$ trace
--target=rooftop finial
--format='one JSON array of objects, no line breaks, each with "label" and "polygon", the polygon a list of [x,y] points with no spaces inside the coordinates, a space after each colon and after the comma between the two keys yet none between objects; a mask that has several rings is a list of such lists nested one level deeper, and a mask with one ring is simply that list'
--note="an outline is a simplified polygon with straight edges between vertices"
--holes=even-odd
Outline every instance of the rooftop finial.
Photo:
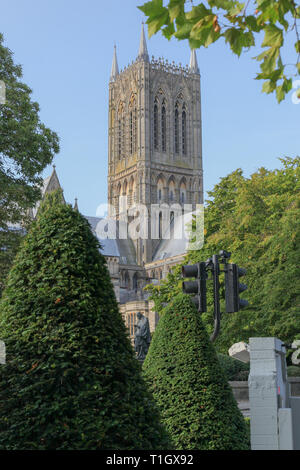
[{"label": "rooftop finial", "polygon": [[116,45],[114,45],[114,52],[112,66],[110,78],[110,81],[114,81],[119,74],[118,62],[117,61]]},{"label": "rooftop finial", "polygon": [[144,22],[142,22],[142,28],[140,41],[138,57],[139,60],[143,60],[147,62],[149,61],[149,57],[148,53],[147,46],[144,29]]},{"label": "rooftop finial", "polygon": [[78,200],[79,199],[75,198],[74,210],[78,211]]},{"label": "rooftop finial", "polygon": [[189,68],[190,72],[197,74],[199,74],[199,70],[196,53],[195,49],[193,49],[192,48],[191,53]]}]

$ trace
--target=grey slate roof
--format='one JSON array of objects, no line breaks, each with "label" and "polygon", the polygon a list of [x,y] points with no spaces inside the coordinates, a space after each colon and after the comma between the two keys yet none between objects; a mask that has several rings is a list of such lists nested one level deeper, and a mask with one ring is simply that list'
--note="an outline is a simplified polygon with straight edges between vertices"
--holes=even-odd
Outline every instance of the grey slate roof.
[{"label": "grey slate roof", "polygon": [[[101,251],[104,256],[109,256],[120,257],[120,254],[117,242],[117,240],[113,239],[101,239],[98,237],[100,243],[102,248]],[[85,216],[91,226],[92,230],[97,237],[96,230],[96,229],[98,222],[102,220],[100,217]]]},{"label": "grey slate roof", "polygon": [[97,237],[102,247],[102,253],[106,256],[115,256],[120,258],[120,264],[129,265],[136,265],[136,254],[134,245],[132,239],[118,239],[118,224],[117,227],[117,239],[103,239],[98,237],[96,233],[96,228],[99,221],[103,220],[102,218],[96,217],[85,216],[91,226],[94,233]]},{"label": "grey slate roof", "polygon": [[174,238],[165,239],[163,238],[160,242],[153,256],[153,261],[157,261],[185,254],[187,252],[189,243],[188,228],[192,220],[193,215],[194,214],[190,213],[183,216],[175,218],[175,222],[172,228],[174,231]]}]

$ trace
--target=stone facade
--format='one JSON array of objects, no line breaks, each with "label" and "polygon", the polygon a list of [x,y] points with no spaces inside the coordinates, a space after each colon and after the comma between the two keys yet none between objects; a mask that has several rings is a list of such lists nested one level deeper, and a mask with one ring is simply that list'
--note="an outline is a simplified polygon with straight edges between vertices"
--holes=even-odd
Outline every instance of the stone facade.
[{"label": "stone facade", "polygon": [[[186,248],[183,239],[181,244],[162,244],[163,228],[171,225],[174,212],[181,215],[184,204],[190,204],[190,211],[194,210],[196,205],[203,202],[202,138],[200,77],[195,50],[191,54],[190,66],[185,67],[171,63],[161,58],[157,60],[149,58],[143,26],[137,60],[119,72],[115,48],[109,87],[108,198],[111,217],[120,221],[125,214],[129,223],[139,211],[134,209],[140,204],[147,208],[148,224],[148,240],[139,238],[133,241],[134,245],[136,264],[120,262],[120,309],[132,337],[133,333],[132,323],[138,310],[149,318],[150,330],[154,331],[158,318],[143,289],[148,283],[159,283],[178,263],[183,261]],[[172,209],[163,210],[164,204]]]},{"label": "stone facade", "polygon": [[141,265],[152,262],[153,255],[159,243],[160,234],[158,229],[157,237],[150,236],[151,230],[151,205],[158,205],[155,216],[159,218],[159,207],[166,203],[179,211],[185,204],[191,204],[191,210],[195,209],[195,204],[203,202],[203,193],[200,76],[198,72],[188,67],[177,66],[161,59],[149,61],[143,29],[140,50],[136,61],[119,73],[115,56],[109,88],[109,134],[108,169],[108,203],[115,209],[110,215],[119,219],[121,214],[137,204],[142,204],[147,208],[149,216],[148,240],[135,240],[137,264]]}]

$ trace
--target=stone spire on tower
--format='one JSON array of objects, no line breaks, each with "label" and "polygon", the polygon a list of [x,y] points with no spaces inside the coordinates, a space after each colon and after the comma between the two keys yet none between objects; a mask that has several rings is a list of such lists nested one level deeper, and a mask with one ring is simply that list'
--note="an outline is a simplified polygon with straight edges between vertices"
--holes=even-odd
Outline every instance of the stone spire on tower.
[{"label": "stone spire on tower", "polygon": [[149,61],[149,57],[148,53],[147,46],[144,29],[144,23],[142,23],[142,28],[140,41],[138,57],[138,60],[143,60],[147,62]]},{"label": "stone spire on tower", "polygon": [[111,70],[110,81],[114,81],[119,74],[119,70],[118,66],[116,50],[116,45],[114,45],[114,52],[112,66]]},{"label": "stone spire on tower", "polygon": [[199,74],[199,68],[198,66],[196,53],[195,49],[192,49],[191,52],[189,68],[190,72],[197,74]]}]

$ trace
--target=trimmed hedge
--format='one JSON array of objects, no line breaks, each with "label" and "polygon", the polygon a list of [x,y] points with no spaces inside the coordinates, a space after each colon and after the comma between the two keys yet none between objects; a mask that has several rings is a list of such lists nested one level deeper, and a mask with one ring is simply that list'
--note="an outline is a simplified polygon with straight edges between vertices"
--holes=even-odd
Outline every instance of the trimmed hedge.
[{"label": "trimmed hedge", "polygon": [[250,368],[250,363],[244,363],[238,360],[224,354],[218,354],[218,359],[224,371],[228,381],[247,381],[249,376]]},{"label": "trimmed hedge", "polygon": [[214,348],[203,325],[200,315],[187,295],[179,294],[166,309],[158,324],[145,361],[143,367],[144,376],[150,387],[156,400],[159,405],[163,422],[170,434],[176,449],[181,450],[189,449],[210,450],[238,450],[249,449],[249,439],[243,416],[239,410],[224,372],[220,365]]},{"label": "trimmed hedge", "polygon": [[12,268],[0,306],[0,338],[5,341],[7,350],[7,365],[0,367],[0,449],[159,449],[169,447],[166,433],[160,423],[158,409],[141,376],[141,369],[134,355],[125,326],[120,314],[104,257],[100,254],[98,242],[93,235],[85,218],[68,206],[57,202],[57,193],[48,198],[25,240]]}]

